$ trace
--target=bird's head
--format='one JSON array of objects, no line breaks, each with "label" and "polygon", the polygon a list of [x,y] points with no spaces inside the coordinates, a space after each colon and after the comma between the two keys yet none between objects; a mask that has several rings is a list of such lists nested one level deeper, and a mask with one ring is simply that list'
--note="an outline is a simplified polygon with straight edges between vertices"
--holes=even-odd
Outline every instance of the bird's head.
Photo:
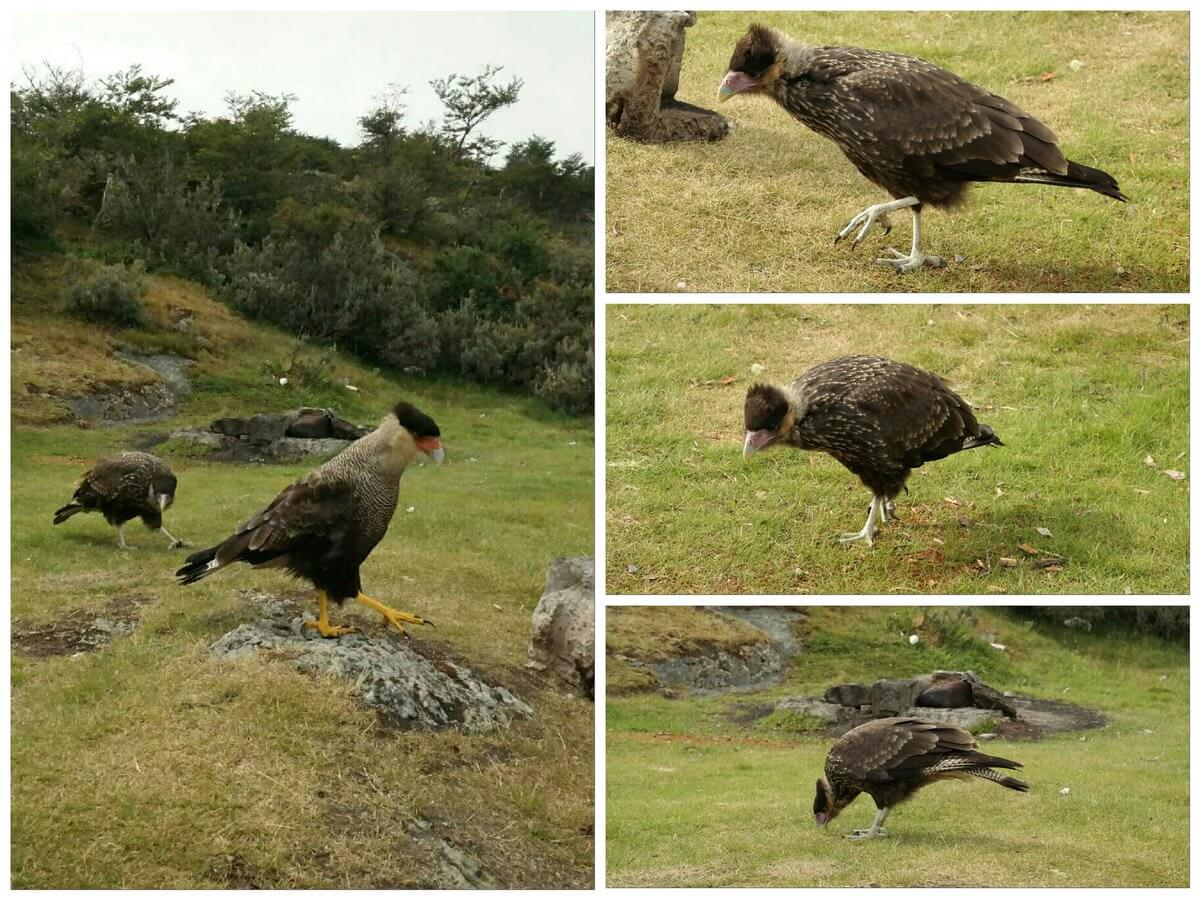
[{"label": "bird's head", "polygon": [[816,781],[816,794],[813,805],[814,822],[818,826],[824,826],[839,814],[847,804],[843,802],[839,802],[829,782],[824,776]]},{"label": "bird's head", "polygon": [[172,474],[160,474],[152,477],[149,493],[150,502],[162,512],[173,503],[177,485],[177,478]]},{"label": "bird's head", "polygon": [[795,415],[791,402],[783,390],[775,385],[755,384],[748,390],[744,406],[745,437],[743,450],[744,458],[748,459],[753,454],[778,442],[788,434],[795,420]]},{"label": "bird's head", "polygon": [[734,48],[729,65],[729,69],[719,88],[718,99],[722,102],[739,93],[762,91],[778,80],[782,69],[782,39],[778,33],[762,25],[754,24],[738,41]]},{"label": "bird's head", "polygon": [[393,419],[399,427],[394,446],[401,451],[408,450],[411,446],[411,455],[415,456],[417,452],[424,453],[438,463],[443,460],[444,452],[440,436],[440,429],[434,420],[406,401],[400,401],[395,405],[388,418]]}]

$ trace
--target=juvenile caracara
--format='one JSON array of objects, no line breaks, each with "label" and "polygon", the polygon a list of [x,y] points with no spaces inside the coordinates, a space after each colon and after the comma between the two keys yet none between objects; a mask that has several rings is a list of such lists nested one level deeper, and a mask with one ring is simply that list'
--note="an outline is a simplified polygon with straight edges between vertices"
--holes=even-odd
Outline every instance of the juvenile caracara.
[{"label": "juvenile caracara", "polygon": [[131,549],[124,539],[123,524],[139,516],[148,528],[160,531],[167,539],[171,548],[187,546],[185,542],[176,539],[163,527],[163,511],[173,503],[178,480],[164,461],[151,454],[137,451],[128,451],[100,461],[81,478],[70,503],[56,511],[52,524],[61,524],[77,513],[99,511],[109,524],[117,527],[120,549]]},{"label": "juvenile caracara", "polygon": [[957,726],[904,717],[873,720],[850,730],[833,745],[827,756],[824,776],[817,781],[813,811],[816,824],[824,827],[861,793],[867,793],[876,803],[877,813],[869,831],[857,830],[851,833],[852,838],[887,837],[882,828],[892,806],[908,799],[921,788],[933,782],[949,778],[979,777],[1019,792],[1028,792],[1028,784],[997,772],[995,768],[1020,769],[1021,763],[980,753],[972,734]]},{"label": "juvenile caracara", "polygon": [[839,357],[811,368],[789,386],[757,384],[749,389],[744,406],[744,457],[771,446],[781,445],[827,452],[857,476],[873,495],[866,523],[861,531],[840,536],[842,543],[863,540],[872,545],[877,519],[884,523],[895,516],[894,499],[905,486],[912,469],[963,450],[1002,443],[989,426],[978,423],[969,405],[936,375],[912,366],[876,356]]},{"label": "juvenile caracara", "polygon": [[722,101],[736,94],[767,95],[803,124],[833,141],[864,176],[892,195],[894,201],[870,206],[848,222],[835,239],[835,244],[860,227],[852,245],[856,248],[877,222],[887,234],[891,230],[890,213],[911,207],[913,215],[913,239],[910,255],[888,248],[893,257],[875,260],[906,274],[925,265],[939,267],[944,261],[921,250],[920,214],[923,204],[949,208],[962,201],[970,182],[1034,183],[1088,189],[1120,201],[1126,200],[1113,177],[1105,172],[1065,159],[1054,132],[1011,102],[923,60],[901,54],[848,47],[813,47],[796,43],[778,31],[754,24],[736,44],[718,95]]},{"label": "juvenile caracara", "polygon": [[391,608],[362,593],[359,568],[386,532],[397,505],[400,476],[420,452],[441,463],[443,452],[438,424],[407,402],[399,402],[378,428],[282,491],[269,505],[245,523],[222,543],[191,555],[176,575],[183,585],[193,583],[232,563],[242,560],[256,567],[284,567],[294,576],[310,581],[318,590],[319,619],[303,623],[329,638],[353,632],[354,628],[332,625],[328,618],[328,600],[339,605],[352,598],[383,615],[385,621],[403,634],[403,624],[428,624],[427,620]]}]

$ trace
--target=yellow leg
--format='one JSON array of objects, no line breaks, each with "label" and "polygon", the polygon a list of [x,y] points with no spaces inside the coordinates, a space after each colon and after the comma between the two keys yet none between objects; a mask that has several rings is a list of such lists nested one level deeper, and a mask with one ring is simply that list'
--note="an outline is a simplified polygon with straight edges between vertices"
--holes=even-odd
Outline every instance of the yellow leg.
[{"label": "yellow leg", "polygon": [[303,623],[302,628],[315,628],[324,638],[332,638],[347,634],[354,633],[355,629],[350,627],[332,625],[328,618],[328,599],[325,591],[318,591],[319,605],[319,620],[310,620]]},{"label": "yellow leg", "polygon": [[418,625],[433,625],[430,621],[414,615],[396,610],[360,592],[356,597],[356,601],[380,613],[384,618],[386,622],[396,628],[401,634],[405,634],[404,623]]}]

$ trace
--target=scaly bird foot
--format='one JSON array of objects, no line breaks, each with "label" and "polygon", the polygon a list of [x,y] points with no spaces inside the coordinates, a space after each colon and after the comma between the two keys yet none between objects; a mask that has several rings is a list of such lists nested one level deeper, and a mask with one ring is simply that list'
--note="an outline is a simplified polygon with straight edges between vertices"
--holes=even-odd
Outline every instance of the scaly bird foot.
[{"label": "scaly bird foot", "polygon": [[188,548],[194,546],[192,542],[187,541],[180,539],[178,539],[169,544],[168,549],[175,549]]},{"label": "scaly bird foot", "polygon": [[852,244],[852,249],[856,248],[865,238],[875,224],[879,224],[883,229],[883,235],[889,234],[892,229],[892,224],[888,213],[880,211],[880,205],[869,207],[853,217],[834,239],[835,245],[845,238],[857,228],[862,227]]},{"label": "scaly bird foot", "polygon": [[310,628],[317,630],[323,638],[335,638],[343,635],[355,633],[356,629],[354,627],[333,625],[326,620],[309,620],[302,623],[302,630]]},{"label": "scaly bird foot", "polygon": [[412,614],[396,610],[364,594],[360,593],[355,599],[360,603],[374,610],[382,615],[386,623],[392,626],[401,634],[405,634],[405,624],[434,626],[431,621]]},{"label": "scaly bird foot", "polygon": [[873,261],[877,265],[892,267],[900,274],[909,274],[925,266],[936,268],[944,267],[945,263],[941,257],[921,253],[916,255],[902,253],[894,248],[888,247],[886,251],[892,253],[894,258],[878,258]]},{"label": "scaly bird foot", "polygon": [[873,833],[869,830],[863,829],[857,829],[847,836],[852,840],[859,840],[877,838],[885,838],[889,836],[885,830],[881,829]]},{"label": "scaly bird foot", "polygon": [[873,538],[875,530],[869,530],[865,529],[855,533],[844,533],[838,537],[838,541],[844,544],[853,543],[859,541],[865,541],[869,547],[873,546]]}]

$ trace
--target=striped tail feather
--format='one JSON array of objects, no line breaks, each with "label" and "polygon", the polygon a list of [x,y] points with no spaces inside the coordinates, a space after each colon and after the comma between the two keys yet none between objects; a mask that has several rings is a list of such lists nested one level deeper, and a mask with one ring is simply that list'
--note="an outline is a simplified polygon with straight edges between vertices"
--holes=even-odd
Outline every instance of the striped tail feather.
[{"label": "striped tail feather", "polygon": [[57,510],[54,515],[53,524],[56,525],[61,524],[74,515],[84,511],[84,507],[77,503],[72,502]]},{"label": "striped tail feather", "polygon": [[1068,160],[1066,174],[1062,175],[1042,169],[1025,168],[1012,179],[1016,182],[1033,183],[1088,189],[1125,203],[1128,198],[1121,192],[1115,178],[1106,172]]},{"label": "striped tail feather", "polygon": [[[978,767],[966,770],[969,774],[998,784],[1006,788],[1020,792],[1028,792],[1030,786],[1021,780],[1002,774],[990,768],[984,767]],[[1019,767],[1019,763],[1004,767]]]},{"label": "striped tail feather", "polygon": [[175,574],[181,585],[191,584],[203,578],[220,567],[216,560],[217,553],[222,545],[217,545],[191,554],[187,559],[184,566],[179,569]]}]

